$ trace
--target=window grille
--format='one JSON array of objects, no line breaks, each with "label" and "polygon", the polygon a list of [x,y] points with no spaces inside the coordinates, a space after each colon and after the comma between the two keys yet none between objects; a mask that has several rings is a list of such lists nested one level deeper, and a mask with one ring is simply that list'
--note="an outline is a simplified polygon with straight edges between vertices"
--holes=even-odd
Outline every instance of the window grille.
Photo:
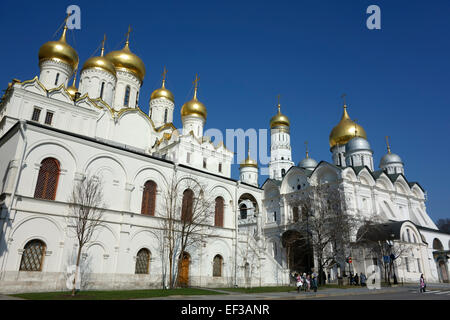
[{"label": "window grille", "polygon": [[135,274],[148,274],[149,272],[150,255],[150,251],[148,249],[142,248],[144,249],[139,250],[138,255],[137,253],[136,259]]},{"label": "window grille", "polygon": [[41,163],[34,196],[36,198],[52,200],[55,200],[60,171],[60,165],[57,159],[51,158],[45,158]]},{"label": "window grille", "polygon": [[20,271],[42,271],[43,261],[44,255],[45,257],[46,247],[45,243],[39,240],[35,239],[30,241],[25,245],[24,250],[21,261],[20,267]]}]

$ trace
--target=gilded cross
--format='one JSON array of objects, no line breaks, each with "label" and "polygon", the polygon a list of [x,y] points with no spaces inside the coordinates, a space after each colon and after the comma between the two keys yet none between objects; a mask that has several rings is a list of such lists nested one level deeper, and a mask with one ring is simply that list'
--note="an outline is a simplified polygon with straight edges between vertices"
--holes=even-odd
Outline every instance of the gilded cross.
[{"label": "gilded cross", "polygon": [[387,148],[389,155],[391,152],[389,142],[389,136],[386,136],[385,138],[386,140]]},{"label": "gilded cross", "polygon": [[104,51],[106,39],[106,34],[104,34],[104,37],[102,42],[101,55],[102,56],[104,55]]},{"label": "gilded cross", "polygon": [[347,97],[346,93],[343,93],[341,96],[342,100],[343,98],[344,105],[346,105],[346,95]]},{"label": "gilded cross", "polygon": [[127,39],[126,42],[129,43],[129,36],[132,30],[131,25],[129,25],[127,34],[125,35],[127,35]]}]

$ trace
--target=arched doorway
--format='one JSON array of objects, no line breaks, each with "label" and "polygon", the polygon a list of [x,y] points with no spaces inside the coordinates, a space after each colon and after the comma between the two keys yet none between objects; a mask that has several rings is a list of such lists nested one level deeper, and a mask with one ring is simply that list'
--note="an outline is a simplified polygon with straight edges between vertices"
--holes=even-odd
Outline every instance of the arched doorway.
[{"label": "arched doorway", "polygon": [[440,260],[439,263],[439,269],[441,274],[441,278],[444,283],[448,283],[449,281],[449,279],[447,269],[446,262],[444,260]]},{"label": "arched doorway", "polygon": [[302,235],[299,231],[293,230],[289,230],[284,232],[282,236],[282,244],[286,251],[286,255],[288,266],[291,272],[306,273],[311,272],[311,270],[314,266],[313,253],[312,247],[308,240],[308,237]]},{"label": "arched doorway", "polygon": [[190,255],[186,252],[182,253],[182,258],[179,266],[178,281],[178,285],[182,287],[187,287],[189,284],[189,275]]}]

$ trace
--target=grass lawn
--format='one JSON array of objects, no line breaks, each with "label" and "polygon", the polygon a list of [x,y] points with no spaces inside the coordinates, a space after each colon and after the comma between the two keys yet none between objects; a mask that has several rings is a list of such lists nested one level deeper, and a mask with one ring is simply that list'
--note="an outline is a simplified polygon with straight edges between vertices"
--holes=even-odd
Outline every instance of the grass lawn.
[{"label": "grass lawn", "polygon": [[122,300],[144,298],[163,297],[175,295],[217,295],[222,293],[212,291],[193,288],[181,288],[177,289],[167,289],[137,290],[115,291],[81,291],[77,293],[75,297],[71,297],[71,292],[51,292],[31,293],[15,294],[10,296],[33,300]]},{"label": "grass lawn", "polygon": [[296,289],[295,287],[291,286],[280,286],[276,287],[263,287],[243,288],[216,288],[219,290],[234,292],[245,293],[257,293],[278,292],[284,292],[295,291]]}]

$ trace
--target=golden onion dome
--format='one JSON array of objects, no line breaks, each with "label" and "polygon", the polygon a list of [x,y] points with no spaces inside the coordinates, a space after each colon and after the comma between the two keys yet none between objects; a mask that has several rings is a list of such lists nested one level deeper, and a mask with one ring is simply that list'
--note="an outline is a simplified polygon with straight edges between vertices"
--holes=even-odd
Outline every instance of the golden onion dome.
[{"label": "golden onion dome", "polygon": [[196,75],[196,80],[193,82],[195,83],[194,94],[193,99],[192,99],[184,104],[181,109],[181,115],[182,117],[187,116],[197,116],[202,118],[206,121],[207,116],[207,112],[206,108],[203,103],[199,102],[197,98],[197,84],[199,79],[198,79]]},{"label": "golden onion dome", "polygon": [[270,127],[273,128],[282,126],[289,127],[290,125],[290,121],[288,117],[282,114],[280,110],[281,106],[282,105],[278,104],[278,113],[270,119]]},{"label": "golden onion dome", "polygon": [[73,82],[71,86],[67,88],[67,90],[72,98],[73,99],[75,99],[77,92],[78,94],[78,89],[75,84],[76,84],[76,74],[75,74]]},{"label": "golden onion dome", "polygon": [[330,134],[329,139],[330,147],[332,148],[338,144],[343,145],[355,137],[361,137],[367,139],[366,133],[363,127],[351,120],[347,112],[347,107],[344,103],[344,111],[342,117],[340,121],[332,130]]},{"label": "golden onion dome", "polygon": [[123,49],[116,51],[109,52],[105,57],[112,62],[116,70],[120,70],[129,72],[133,74],[141,81],[143,81],[146,71],[145,66],[142,60],[129,49],[129,41],[127,40]]},{"label": "golden onion dome", "polygon": [[150,98],[151,100],[160,98],[164,98],[169,100],[173,102],[175,102],[174,100],[174,96],[172,93],[172,92],[165,88],[165,78],[163,78],[163,80],[161,88],[159,88],[153,91]]},{"label": "golden onion dome", "polygon": [[39,63],[44,61],[51,60],[61,62],[69,65],[73,70],[77,69],[78,65],[79,59],[78,55],[74,48],[69,45],[66,40],[67,26],[65,26],[61,38],[57,41],[51,41],[47,42],[41,46],[38,55],[39,59]]},{"label": "golden onion dome", "polygon": [[248,150],[248,154],[246,159],[240,164],[240,168],[249,167],[259,168],[258,167],[258,162],[250,158],[250,150]]}]

